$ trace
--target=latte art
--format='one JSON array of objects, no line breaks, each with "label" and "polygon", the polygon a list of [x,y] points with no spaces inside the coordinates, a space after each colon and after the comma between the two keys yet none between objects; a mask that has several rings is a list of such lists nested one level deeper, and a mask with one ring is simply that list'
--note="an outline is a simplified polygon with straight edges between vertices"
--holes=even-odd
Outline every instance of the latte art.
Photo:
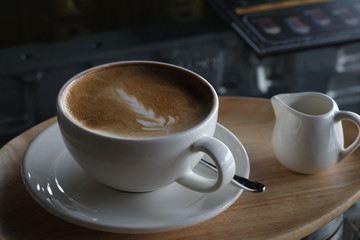
[{"label": "latte art", "polygon": [[146,109],[143,104],[139,102],[136,98],[137,97],[127,95],[125,91],[121,89],[116,89],[116,90],[119,94],[126,102],[133,111],[139,115],[139,118],[135,120],[144,127],[141,128],[144,130],[159,131],[163,131],[167,133],[169,133],[171,129],[176,123],[178,119],[178,116],[173,117],[173,116],[168,115],[166,120],[165,118],[161,116],[157,117],[152,109]]},{"label": "latte art", "polygon": [[209,92],[209,86],[198,80],[196,76],[184,71],[175,70],[171,67],[158,66],[150,63],[136,64],[126,63],[92,70],[80,76],[65,88],[63,102],[67,112],[75,121],[87,128],[109,134],[127,137],[154,137],[177,133],[196,125],[209,114],[213,101],[213,97]]}]

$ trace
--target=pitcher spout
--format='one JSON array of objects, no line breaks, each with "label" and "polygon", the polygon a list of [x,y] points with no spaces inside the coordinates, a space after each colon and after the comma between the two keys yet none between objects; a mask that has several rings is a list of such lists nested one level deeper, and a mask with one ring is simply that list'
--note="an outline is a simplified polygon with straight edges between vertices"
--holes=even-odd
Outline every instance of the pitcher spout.
[{"label": "pitcher spout", "polygon": [[288,110],[289,109],[291,104],[290,101],[292,97],[293,99],[293,94],[289,94],[288,93],[284,94],[280,94],[276,95],[271,98],[271,102],[275,115],[276,119],[277,118],[282,115],[283,112]]}]

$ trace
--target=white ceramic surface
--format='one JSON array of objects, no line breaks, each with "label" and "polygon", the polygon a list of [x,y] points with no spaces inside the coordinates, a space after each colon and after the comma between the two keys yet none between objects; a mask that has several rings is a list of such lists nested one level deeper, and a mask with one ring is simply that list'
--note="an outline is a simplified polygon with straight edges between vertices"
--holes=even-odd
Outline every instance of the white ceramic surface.
[{"label": "white ceramic surface", "polygon": [[[26,152],[22,166],[22,174],[25,185],[32,197],[44,208],[53,214],[67,221],[86,227],[99,230],[124,233],[144,233],[168,231],[193,225],[207,220],[221,213],[237,200],[243,191],[233,183],[231,183],[212,193],[201,193],[190,190],[176,183],[155,191],[146,193],[128,193],[112,189],[96,181],[81,169],[72,158],[65,147],[59,131],[58,124],[53,124],[39,135],[32,143]],[[227,144],[235,157],[237,174],[245,177],[249,177],[249,161],[245,149],[237,138],[223,126],[217,125],[215,137]],[[214,172],[199,163],[195,168],[195,172],[211,177],[217,176]]]},{"label": "white ceramic surface", "polygon": [[344,149],[344,144],[343,131],[341,121],[346,120],[354,122],[360,130],[360,116],[355,113],[347,111],[340,111],[335,101],[325,94],[314,92],[301,92],[303,93],[283,94],[276,95],[270,99],[276,116],[276,120],[273,132],[272,139],[273,150],[279,162],[289,169],[293,171],[305,174],[312,174],[323,170],[342,160],[347,156],[357,149],[360,144],[360,131],[356,140],[348,147]]},{"label": "white ceramic surface", "polygon": [[[165,63],[146,61],[123,61],[97,66],[87,70],[71,78],[60,90],[57,101],[57,118],[65,145],[75,161],[90,175],[106,185],[116,189],[132,192],[144,192],[159,189],[176,181],[186,187],[199,192],[210,192],[215,191],[230,182],[236,170],[233,157],[229,149],[220,141],[212,137],[215,131],[217,122],[219,101],[215,90],[212,85],[199,75],[191,71],[181,67]],[[198,83],[191,86],[193,92],[203,92],[203,96],[208,98],[209,110],[207,114],[194,125],[179,132],[172,134],[149,138],[143,138],[139,137],[133,138],[107,134],[92,130],[79,123],[71,117],[63,100],[66,95],[66,90],[77,81],[81,81],[83,75],[89,72],[116,66],[130,66],[148,67],[153,71],[171,71],[181,77]],[[200,160],[204,153],[210,154],[220,173],[212,179],[205,178],[201,175],[195,173],[191,170]],[[139,111],[140,106],[156,117],[159,113],[139,104],[136,96],[131,96],[132,102],[129,109],[134,113]],[[169,97],[168,102],[175,102],[177,100]],[[140,75],[147,74],[146,70]]]}]

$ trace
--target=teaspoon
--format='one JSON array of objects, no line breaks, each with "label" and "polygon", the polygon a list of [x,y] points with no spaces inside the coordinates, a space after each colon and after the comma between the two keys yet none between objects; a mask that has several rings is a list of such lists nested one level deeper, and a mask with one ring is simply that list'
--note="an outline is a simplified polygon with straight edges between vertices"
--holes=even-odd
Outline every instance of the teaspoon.
[{"label": "teaspoon", "polygon": [[[254,192],[256,193],[265,191],[266,186],[261,183],[253,181],[235,174],[233,178],[233,183],[234,183],[241,188],[248,191]],[[215,165],[205,160],[201,159],[200,163],[215,171],[217,171],[217,169]]]}]

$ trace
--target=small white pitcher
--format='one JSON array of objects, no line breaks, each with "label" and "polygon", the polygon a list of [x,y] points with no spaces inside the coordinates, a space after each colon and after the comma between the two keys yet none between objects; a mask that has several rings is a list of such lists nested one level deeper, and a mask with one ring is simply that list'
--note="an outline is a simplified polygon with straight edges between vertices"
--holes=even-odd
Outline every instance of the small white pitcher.
[{"label": "small white pitcher", "polygon": [[[289,169],[293,171],[305,174],[312,174],[323,170],[342,160],[358,148],[360,144],[360,116],[355,113],[347,111],[339,111],[338,107],[335,101],[325,94],[314,92],[301,92],[303,93],[285,94],[280,94],[271,98],[271,102],[275,113],[276,119],[272,137],[272,143],[274,152],[279,162]],[[359,129],[359,133],[355,141],[346,148],[344,148],[344,143],[343,130],[341,120],[349,120],[355,123]]]}]

